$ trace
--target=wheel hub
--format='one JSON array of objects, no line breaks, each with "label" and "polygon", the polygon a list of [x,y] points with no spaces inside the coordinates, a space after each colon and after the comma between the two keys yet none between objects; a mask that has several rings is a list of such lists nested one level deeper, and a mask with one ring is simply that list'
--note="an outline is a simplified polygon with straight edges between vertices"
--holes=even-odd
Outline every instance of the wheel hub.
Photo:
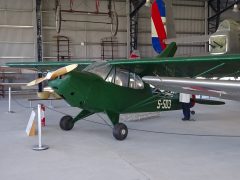
[{"label": "wheel hub", "polygon": [[126,134],[126,130],[124,129],[121,130],[121,135],[125,135]]}]

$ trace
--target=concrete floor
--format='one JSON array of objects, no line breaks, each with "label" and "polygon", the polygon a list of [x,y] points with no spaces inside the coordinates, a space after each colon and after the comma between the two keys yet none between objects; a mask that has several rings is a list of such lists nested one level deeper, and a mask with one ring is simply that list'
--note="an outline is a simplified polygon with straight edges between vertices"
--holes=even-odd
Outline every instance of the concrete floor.
[{"label": "concrete floor", "polygon": [[[32,146],[37,144],[37,137],[27,137],[25,130],[31,110],[24,107],[29,105],[26,100],[19,98],[14,100],[11,107],[16,113],[11,114],[7,112],[8,104],[7,99],[0,100],[0,145],[1,149],[0,160],[0,180],[20,180],[33,179],[38,180],[42,179],[47,180],[81,180],[106,180],[110,179],[123,180],[157,180],[161,179],[166,180],[235,180],[240,178],[240,124],[239,115],[240,103],[230,101],[224,106],[209,106],[197,105],[195,109],[197,113],[195,116],[196,121],[184,122],[180,120],[182,116],[181,111],[167,112],[163,112],[158,116],[135,120],[127,121],[125,123],[129,128],[145,130],[156,131],[151,133],[133,130],[130,129],[128,137],[125,141],[116,141],[112,136],[112,131],[110,127],[104,125],[92,123],[84,120],[77,123],[72,131],[66,132],[59,129],[59,121],[61,114],[48,109],[46,113],[47,119],[47,125],[43,130],[43,143],[50,146],[49,150],[38,152],[32,150]],[[53,102],[56,106],[55,110],[75,115],[79,111],[75,108],[70,108],[63,102]],[[103,123],[105,122],[99,117],[106,118],[104,114],[90,116],[87,120]],[[195,136],[197,135],[218,135],[216,136]],[[122,117],[123,122],[126,117]],[[166,134],[168,133],[178,133],[176,134]]]}]

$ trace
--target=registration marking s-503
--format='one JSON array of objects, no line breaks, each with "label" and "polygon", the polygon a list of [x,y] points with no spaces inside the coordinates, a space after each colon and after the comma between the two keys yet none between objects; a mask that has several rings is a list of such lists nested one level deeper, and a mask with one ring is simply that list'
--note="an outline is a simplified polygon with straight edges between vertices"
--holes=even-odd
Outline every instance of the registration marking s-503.
[{"label": "registration marking s-503", "polygon": [[171,109],[172,101],[168,99],[161,99],[157,101],[157,109]]}]

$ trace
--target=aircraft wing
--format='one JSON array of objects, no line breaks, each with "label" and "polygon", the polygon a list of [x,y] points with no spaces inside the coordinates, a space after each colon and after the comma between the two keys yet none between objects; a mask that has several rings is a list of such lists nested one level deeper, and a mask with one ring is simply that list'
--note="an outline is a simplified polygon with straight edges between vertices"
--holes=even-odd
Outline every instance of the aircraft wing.
[{"label": "aircraft wing", "polygon": [[208,77],[206,78],[216,77],[239,76],[240,72],[240,53],[235,55],[214,55],[199,57],[175,57],[161,58],[157,58],[126,60],[120,60],[108,61],[107,64],[114,65],[120,68],[133,71],[142,77],[144,76],[157,75],[163,77],[189,77],[193,78],[200,77]]},{"label": "aircraft wing", "polygon": [[220,80],[198,79],[184,78],[162,77],[150,76],[146,76],[142,79],[146,82],[162,90],[167,90],[182,93],[192,94],[199,95],[205,95],[214,97],[218,97],[223,99],[227,99],[240,101],[240,81],[226,81]]},{"label": "aircraft wing", "polygon": [[45,62],[16,62],[6,63],[6,66],[18,68],[31,69],[38,71],[44,72],[49,71],[55,70],[61,67],[63,67],[72,64],[78,64],[78,68],[77,68],[79,71],[83,69],[89,65],[95,62],[96,61],[92,61],[88,60],[90,61],[72,61],[50,62],[51,61]]}]

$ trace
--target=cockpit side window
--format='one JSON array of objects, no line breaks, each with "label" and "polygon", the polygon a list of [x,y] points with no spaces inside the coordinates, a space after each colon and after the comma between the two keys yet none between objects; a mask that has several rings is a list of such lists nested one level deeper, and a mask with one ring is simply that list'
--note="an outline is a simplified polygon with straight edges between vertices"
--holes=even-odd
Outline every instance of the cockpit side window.
[{"label": "cockpit side window", "polygon": [[129,82],[129,87],[135,89],[143,89],[144,88],[144,84],[141,78],[137,75],[133,73],[130,73]]},{"label": "cockpit side window", "polygon": [[144,84],[141,78],[137,75],[128,71],[113,67],[111,71],[108,75],[106,79],[105,80],[106,82],[110,82],[120,86],[127,87],[134,89],[142,89],[144,88]]},{"label": "cockpit side window", "polygon": [[105,80],[107,82],[115,83],[114,82],[116,70],[115,66],[114,68],[113,66],[112,68]]},{"label": "cockpit side window", "polygon": [[118,69],[117,69],[115,77],[115,84],[120,86],[127,87],[128,87],[129,72]]}]

